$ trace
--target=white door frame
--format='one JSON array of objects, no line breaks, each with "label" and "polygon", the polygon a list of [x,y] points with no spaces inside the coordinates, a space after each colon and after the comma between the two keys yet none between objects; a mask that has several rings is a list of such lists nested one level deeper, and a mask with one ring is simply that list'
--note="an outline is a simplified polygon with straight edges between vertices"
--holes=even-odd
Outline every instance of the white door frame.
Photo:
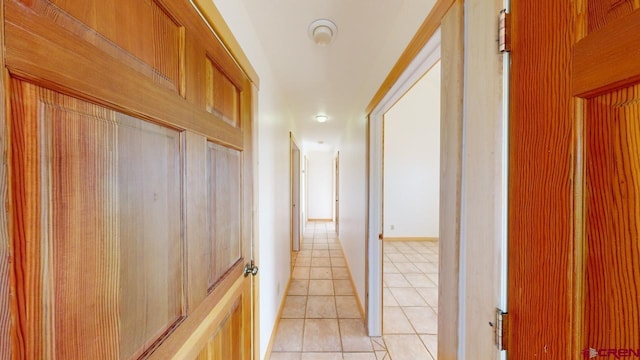
[{"label": "white door frame", "polygon": [[383,234],[383,156],[383,116],[440,58],[441,33],[438,29],[387,93],[371,113],[369,124],[369,195],[368,247],[367,262],[368,270],[367,325],[370,336],[382,336],[382,247],[381,234]]}]

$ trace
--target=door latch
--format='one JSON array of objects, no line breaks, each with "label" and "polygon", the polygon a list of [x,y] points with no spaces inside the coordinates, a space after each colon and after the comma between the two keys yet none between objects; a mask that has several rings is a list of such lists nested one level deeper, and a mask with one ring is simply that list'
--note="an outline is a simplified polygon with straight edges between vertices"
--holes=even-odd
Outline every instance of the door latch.
[{"label": "door latch", "polygon": [[254,276],[257,275],[257,274],[259,270],[257,266],[256,267],[253,260],[251,260],[251,262],[245,265],[244,270],[244,277],[246,277],[250,274]]}]

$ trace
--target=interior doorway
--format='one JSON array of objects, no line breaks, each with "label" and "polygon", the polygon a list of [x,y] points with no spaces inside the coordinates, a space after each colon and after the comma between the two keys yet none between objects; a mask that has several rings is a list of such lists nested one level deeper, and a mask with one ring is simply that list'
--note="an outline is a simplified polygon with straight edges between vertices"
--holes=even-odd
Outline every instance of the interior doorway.
[{"label": "interior doorway", "polygon": [[419,79],[440,60],[440,30],[438,29],[416,57],[411,68],[407,70],[378,105],[374,108],[369,117],[369,205],[368,228],[367,257],[367,304],[368,316],[367,323],[370,336],[383,336],[383,243],[385,226],[383,213],[384,205],[383,179],[384,169],[383,155],[384,123],[384,116]]},{"label": "interior doorway", "polygon": [[290,133],[290,174],[291,192],[290,196],[291,200],[291,249],[294,253],[300,251],[301,226],[300,183],[300,178],[301,172],[300,168],[301,162],[300,149],[296,143],[292,133]]}]

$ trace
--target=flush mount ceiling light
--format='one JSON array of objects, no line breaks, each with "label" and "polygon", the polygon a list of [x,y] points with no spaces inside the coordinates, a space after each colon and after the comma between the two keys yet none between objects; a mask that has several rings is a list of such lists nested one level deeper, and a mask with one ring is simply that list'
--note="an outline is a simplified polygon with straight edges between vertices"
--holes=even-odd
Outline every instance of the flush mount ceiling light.
[{"label": "flush mount ceiling light", "polygon": [[316,115],[315,118],[319,123],[323,123],[327,121],[328,120],[328,116],[326,115]]},{"label": "flush mount ceiling light", "polygon": [[337,28],[335,24],[331,20],[325,19],[320,19],[311,23],[308,29],[308,33],[310,37],[317,45],[324,46],[330,44],[337,33]]}]

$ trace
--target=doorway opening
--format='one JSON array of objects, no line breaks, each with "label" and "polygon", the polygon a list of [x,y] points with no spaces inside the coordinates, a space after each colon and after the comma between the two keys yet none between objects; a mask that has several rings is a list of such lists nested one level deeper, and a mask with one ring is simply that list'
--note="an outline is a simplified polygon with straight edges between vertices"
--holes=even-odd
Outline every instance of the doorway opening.
[{"label": "doorway opening", "polygon": [[[302,231],[301,226],[301,218],[302,220],[300,194],[301,178],[301,156],[300,149],[296,143],[292,133],[290,133],[290,181],[291,187],[290,191],[291,207],[291,250],[294,254],[300,251],[301,247],[301,235]],[[294,261],[292,260],[291,266],[293,269]],[[293,255],[292,259],[296,259]]]}]

